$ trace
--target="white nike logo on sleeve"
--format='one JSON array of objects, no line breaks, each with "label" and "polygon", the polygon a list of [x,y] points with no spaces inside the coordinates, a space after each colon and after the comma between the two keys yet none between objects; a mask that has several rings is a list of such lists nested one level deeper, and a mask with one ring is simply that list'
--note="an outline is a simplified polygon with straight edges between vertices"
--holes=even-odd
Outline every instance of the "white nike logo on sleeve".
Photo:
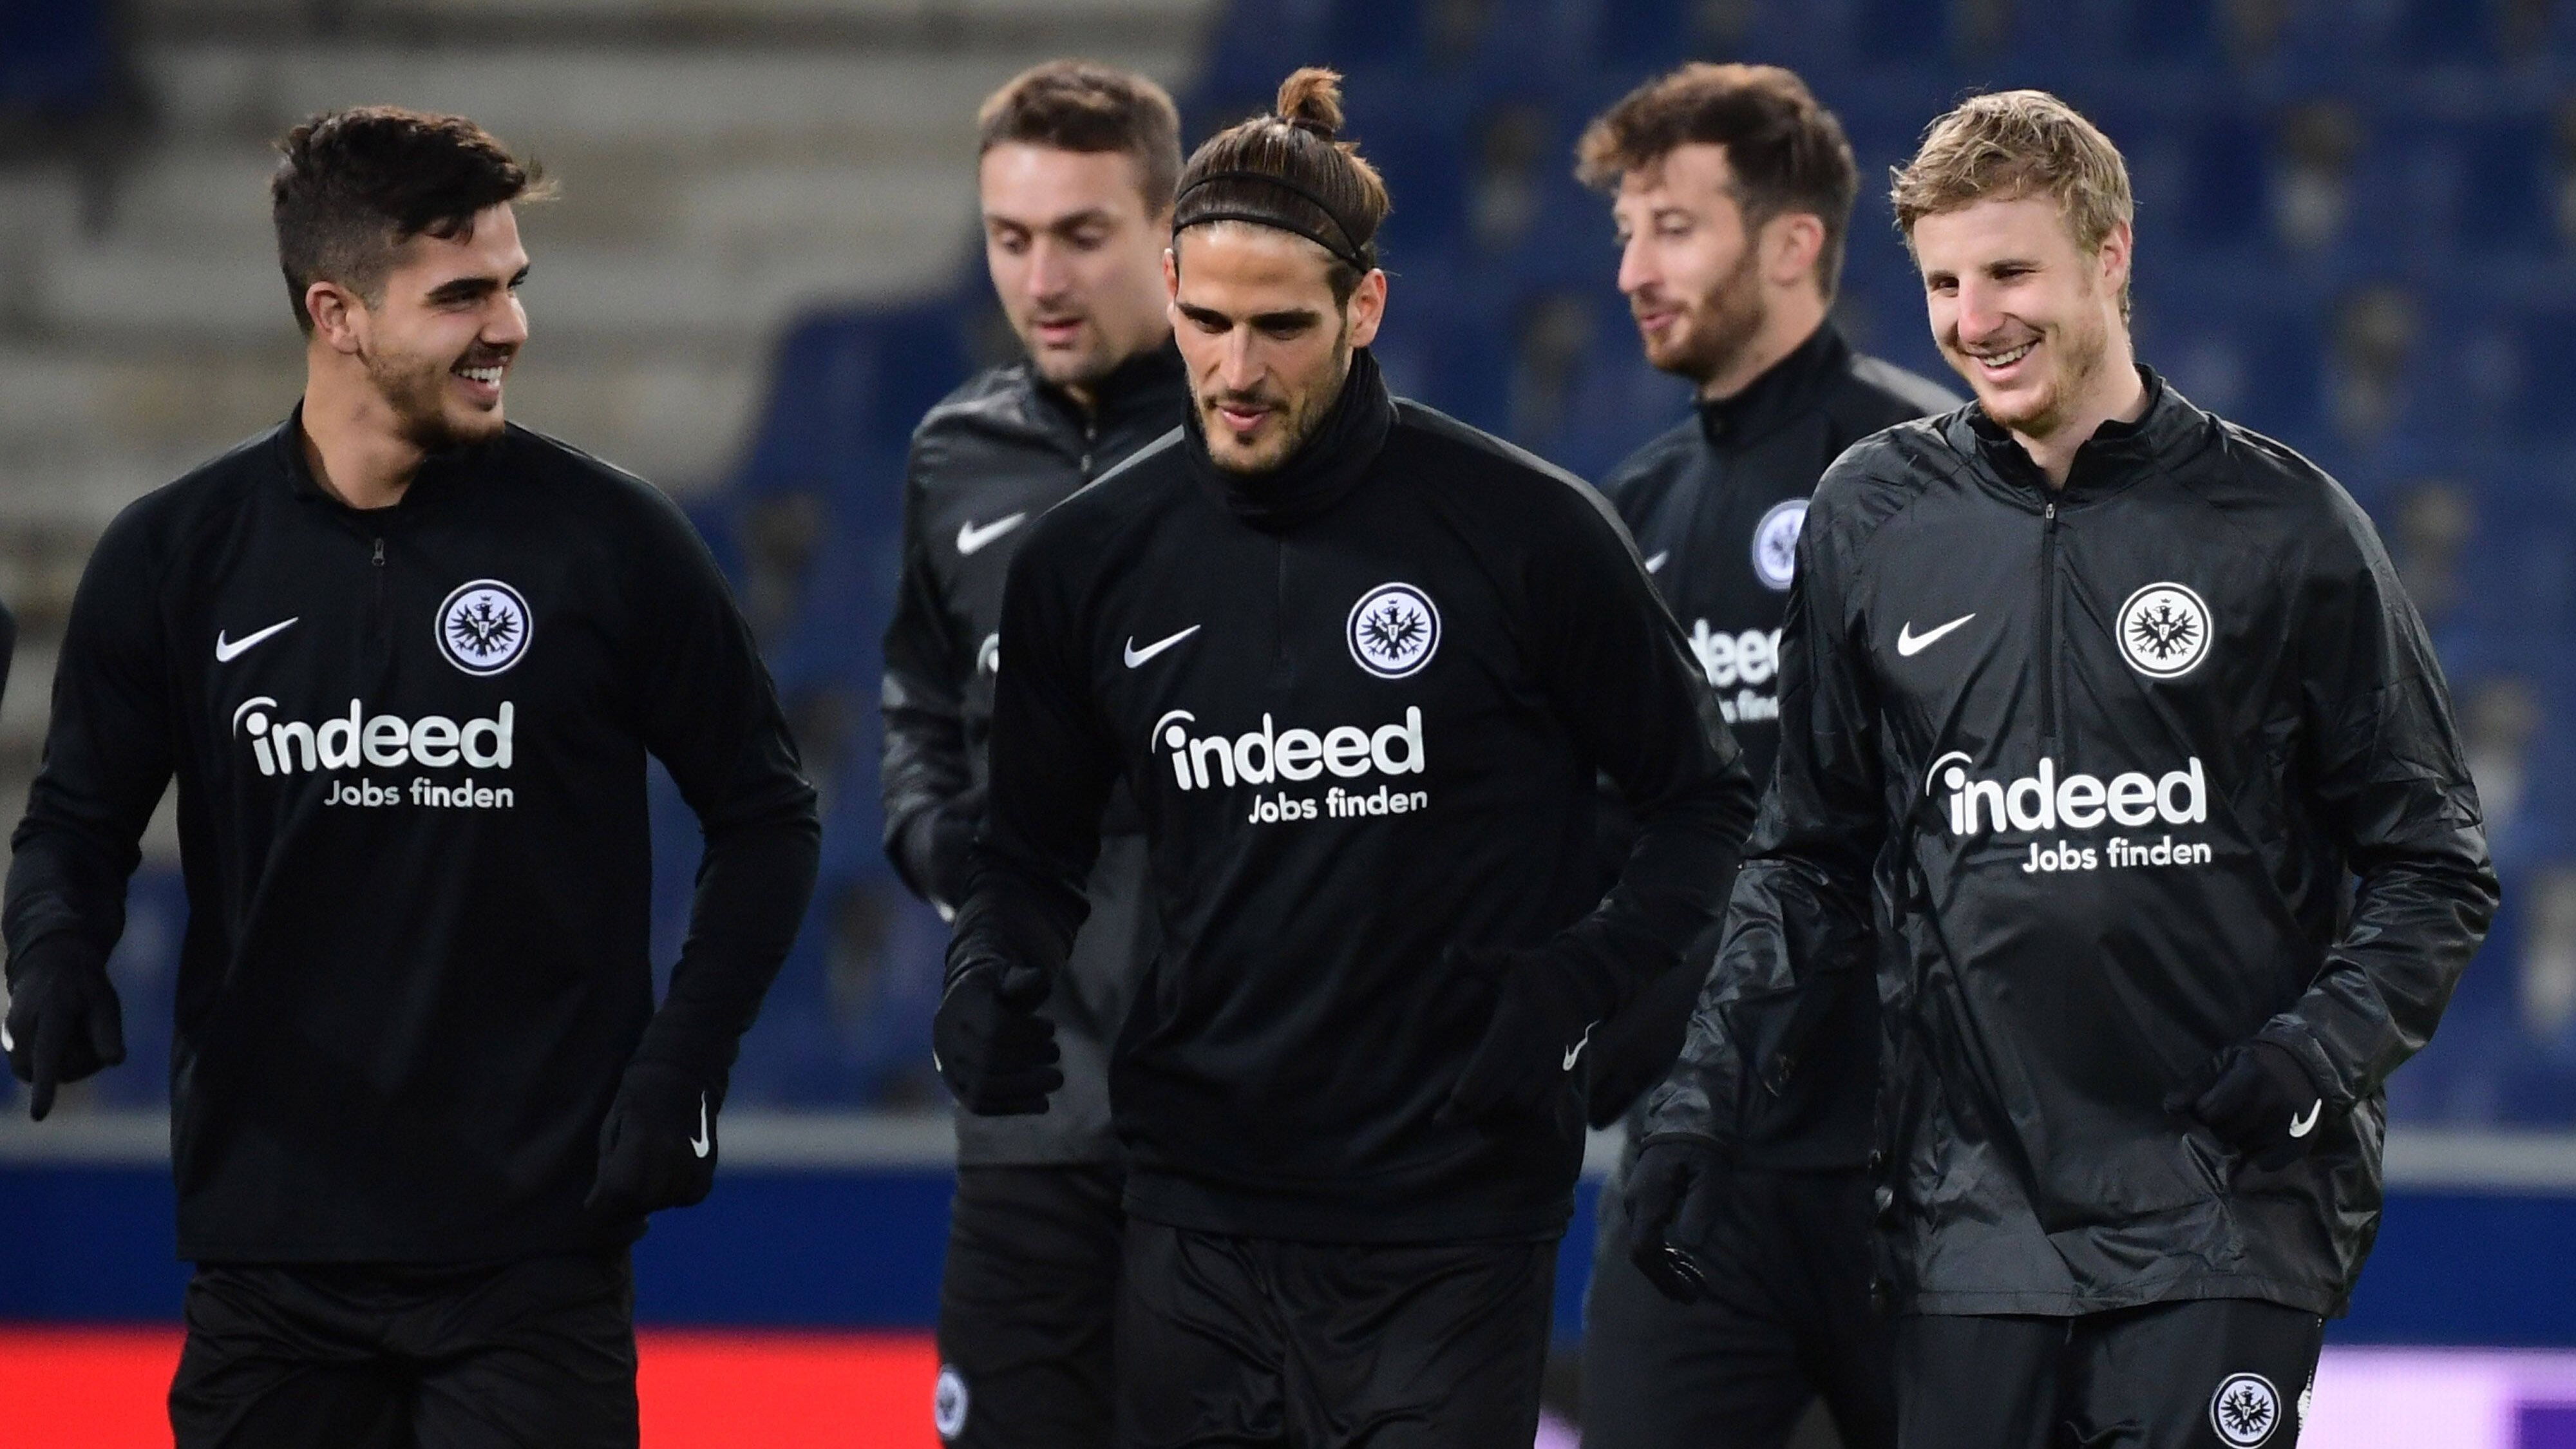
[{"label": "white nike logo on sleeve", "polygon": [[1644,569],[1651,574],[1659,572],[1669,559],[1669,551],[1662,551],[1642,561]]},{"label": "white nike logo on sleeve", "polygon": [[2295,1139],[2306,1137],[2316,1126],[2320,1116],[2323,1103],[2321,1099],[2316,1102],[2302,1115],[2294,1114],[2288,1134]]},{"label": "white nike logo on sleeve", "polygon": [[1019,512],[979,527],[970,520],[961,525],[957,538],[957,547],[961,556],[971,556],[1025,521],[1027,513]]},{"label": "white nike logo on sleeve", "polygon": [[225,633],[219,630],[214,650],[216,662],[229,663],[253,647],[300,621],[299,615],[264,628],[237,641],[229,641]]},{"label": "white nike logo on sleeve", "polygon": [[1565,1054],[1561,1063],[1561,1071],[1571,1072],[1579,1060],[1593,1030],[1598,1023],[1587,1024],[1581,1037]]},{"label": "white nike logo on sleeve", "polygon": [[697,1136],[689,1143],[695,1156],[702,1159],[708,1156],[712,1146],[710,1133],[707,1096],[701,1093],[701,1120]]},{"label": "white nike logo on sleeve", "polygon": [[1131,636],[1126,642],[1123,655],[1125,666],[1131,669],[1139,666],[1198,632],[1203,625],[1193,625],[1141,649],[1136,647]]},{"label": "white nike logo on sleeve", "polygon": [[1972,612],[1919,635],[1912,633],[1910,619],[1902,626],[1897,644],[1897,651],[1901,657],[1911,657],[1941,638],[1973,619],[1976,615]]}]

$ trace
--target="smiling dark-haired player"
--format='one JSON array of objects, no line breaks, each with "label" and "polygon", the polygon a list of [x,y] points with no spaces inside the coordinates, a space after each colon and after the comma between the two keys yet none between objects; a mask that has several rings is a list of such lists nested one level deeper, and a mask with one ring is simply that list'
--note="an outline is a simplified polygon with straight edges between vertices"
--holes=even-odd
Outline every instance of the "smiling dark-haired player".
[{"label": "smiling dark-haired player", "polygon": [[[196,1262],[170,1413],[179,1446],[634,1446],[638,1432],[629,1248],[652,1210],[699,1201],[712,1185],[727,1072],[803,913],[818,858],[817,808],[751,639],[710,556],[678,509],[642,481],[503,419],[504,380],[527,336],[515,202],[537,195],[530,173],[469,120],[371,107],[313,118],[288,134],[271,190],[281,264],[307,345],[305,394],[286,422],[129,506],[103,535],[77,589],[58,669],[45,760],[16,836],[6,898],[9,1061],[46,1117],[58,1086],[122,1059],[118,1001],[105,973],[145,824],[174,777],[190,924],[181,950],[171,1074],[179,1255]],[[706,833],[690,931],[657,1010],[648,947],[647,755],[666,764]]]},{"label": "smiling dark-haired player", "polygon": [[[1388,393],[1369,350],[1389,294],[1372,245],[1388,197],[1339,127],[1337,76],[1309,69],[1283,85],[1277,111],[1212,137],[1183,170],[1166,268],[1192,398],[1184,426],[1039,520],[1014,562],[1004,598],[987,823],[970,867],[938,1023],[941,1066],[962,1104],[979,1113],[1034,1111],[1061,1077],[1041,1002],[1060,981],[1113,784],[1123,780],[1142,813],[1164,941],[1121,1036],[1112,1072],[1113,1115],[1130,1158],[1118,1352],[1121,1443],[1487,1448],[1531,1441],[1561,1234],[1581,1156],[1583,1047],[1592,1027],[1680,957],[1721,902],[1754,795],[1700,671],[1614,516],[1587,486],[1509,446]],[[1635,852],[1606,897],[1587,865],[1604,771],[1641,821]]]}]

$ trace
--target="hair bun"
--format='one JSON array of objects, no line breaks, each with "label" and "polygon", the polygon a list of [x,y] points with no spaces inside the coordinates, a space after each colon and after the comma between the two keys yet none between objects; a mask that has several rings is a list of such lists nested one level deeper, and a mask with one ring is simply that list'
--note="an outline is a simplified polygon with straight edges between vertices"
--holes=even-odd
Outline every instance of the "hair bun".
[{"label": "hair bun", "polygon": [[1282,84],[1277,94],[1276,113],[1281,120],[1328,141],[1334,140],[1344,117],[1341,101],[1341,74],[1325,67],[1303,67],[1291,74]]}]

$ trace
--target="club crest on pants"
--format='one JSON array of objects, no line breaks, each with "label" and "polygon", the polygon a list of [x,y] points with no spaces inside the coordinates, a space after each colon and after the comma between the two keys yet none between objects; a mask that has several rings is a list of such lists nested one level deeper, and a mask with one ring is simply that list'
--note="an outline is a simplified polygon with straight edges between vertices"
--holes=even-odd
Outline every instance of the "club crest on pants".
[{"label": "club crest on pants", "polygon": [[971,1399],[965,1379],[953,1365],[943,1364],[937,1377],[934,1391],[933,1410],[935,1431],[943,1442],[953,1441],[966,1425]]},{"label": "club crest on pants", "polygon": [[2211,1424],[2220,1441],[2234,1449],[2254,1449],[2272,1439],[2281,1417],[2280,1397],[2272,1384],[2260,1374],[2238,1373],[2223,1380],[2212,1397],[2210,1412]]}]

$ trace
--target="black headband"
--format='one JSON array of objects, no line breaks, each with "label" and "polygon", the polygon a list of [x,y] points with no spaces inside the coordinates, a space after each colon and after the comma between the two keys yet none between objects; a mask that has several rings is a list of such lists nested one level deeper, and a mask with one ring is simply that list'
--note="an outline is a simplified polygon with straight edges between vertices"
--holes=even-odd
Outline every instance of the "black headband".
[{"label": "black headband", "polygon": [[1177,216],[1180,200],[1204,186],[1227,180],[1256,180],[1276,186],[1305,200],[1330,221],[1343,237],[1344,245],[1338,246],[1317,231],[1273,214],[1257,214],[1239,210],[1218,210],[1175,222],[1174,234],[1188,227],[1222,221],[1240,221],[1285,230],[1312,241],[1343,262],[1364,273],[1372,269],[1365,245],[1358,243],[1350,228],[1324,199],[1288,179],[1262,171],[1226,170],[1205,175],[1184,188],[1174,204]]}]

